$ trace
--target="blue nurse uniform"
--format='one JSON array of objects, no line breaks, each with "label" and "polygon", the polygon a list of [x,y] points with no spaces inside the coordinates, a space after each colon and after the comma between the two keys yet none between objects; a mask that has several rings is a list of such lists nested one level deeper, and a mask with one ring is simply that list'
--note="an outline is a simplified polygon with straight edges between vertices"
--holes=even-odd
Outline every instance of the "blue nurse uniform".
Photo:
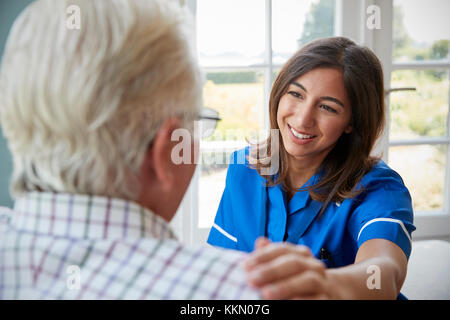
[{"label": "blue nurse uniform", "polygon": [[[263,235],[275,242],[284,241],[308,246],[314,255],[329,267],[341,267],[354,263],[358,248],[366,241],[372,239],[385,239],[393,242],[401,248],[408,259],[411,252],[411,234],[414,230],[411,197],[400,176],[381,161],[358,182],[365,190],[354,198],[346,199],[340,203],[330,203],[319,219],[318,214],[323,204],[312,199],[307,191],[298,191],[288,202],[286,193],[280,185],[265,187],[266,180],[250,167],[246,158],[248,147],[232,153],[226,179],[226,184],[215,219],[207,241],[212,245],[249,252],[253,250],[255,240]],[[318,173],[308,180],[307,185],[313,185],[319,177]]]}]

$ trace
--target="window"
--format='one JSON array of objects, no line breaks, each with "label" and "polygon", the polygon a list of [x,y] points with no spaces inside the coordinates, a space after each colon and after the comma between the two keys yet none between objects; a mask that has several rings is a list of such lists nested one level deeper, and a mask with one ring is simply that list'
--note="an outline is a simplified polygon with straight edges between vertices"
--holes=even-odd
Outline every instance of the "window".
[{"label": "window", "polygon": [[390,135],[389,164],[401,174],[412,195],[415,210],[424,214],[430,211],[444,212],[445,174],[447,147],[447,123],[449,103],[449,82],[448,72],[432,70],[405,70],[401,69],[392,71],[391,82],[391,87],[400,87],[415,88],[415,91],[397,92],[390,97]]},{"label": "window", "polygon": [[[187,195],[183,201],[180,210],[182,214],[176,217],[173,225],[183,240],[189,242],[205,242],[217,210],[224,187],[229,157],[232,152],[247,145],[246,139],[260,138],[267,134],[268,122],[268,100],[272,83],[277,72],[287,59],[304,44],[316,38],[334,35],[334,0],[307,0],[303,1],[291,0],[226,0],[193,0],[186,3],[194,13],[196,19],[197,39],[197,49],[201,66],[206,76],[206,81],[203,91],[204,105],[219,111],[221,119],[213,136],[200,142],[202,157]],[[186,217],[189,212],[193,213],[191,219]]]},{"label": "window", "polygon": [[[392,35],[392,61],[391,88],[407,88],[409,91],[392,92],[389,96],[390,113],[388,162],[390,166],[400,173],[412,196],[418,230],[416,234],[423,237],[436,236],[447,236],[450,230],[449,217],[450,208],[448,202],[450,194],[449,185],[450,175],[449,168],[449,122],[450,34],[447,24],[447,14],[450,10],[450,2],[443,0],[432,0],[425,2],[418,0],[393,0]],[[422,223],[427,228],[419,228]],[[432,232],[425,232],[419,229],[429,230]]]},{"label": "window", "polygon": [[[190,0],[186,2],[193,11],[197,22],[197,43],[200,62],[207,77],[204,92],[204,104],[220,112],[222,120],[215,135],[200,144],[206,161],[198,167],[189,191],[180,208],[183,214],[177,216],[174,223],[184,241],[204,243],[216,212],[225,183],[227,161],[231,152],[246,145],[244,138],[252,134],[244,129],[254,132],[268,128],[268,98],[274,77],[285,61],[302,45],[316,38],[337,35],[345,36],[372,49],[381,60],[384,68],[388,116],[386,129],[374,152],[382,152],[384,160],[402,176],[412,195],[415,213],[416,238],[450,237],[450,157],[449,102],[450,62],[449,49],[450,31],[446,25],[450,4],[445,0],[319,0],[297,1],[293,0]],[[379,12],[379,27],[370,26],[369,21],[375,12]],[[221,158],[223,163],[211,162],[211,157]],[[399,88],[415,88],[415,91],[400,91]]]}]

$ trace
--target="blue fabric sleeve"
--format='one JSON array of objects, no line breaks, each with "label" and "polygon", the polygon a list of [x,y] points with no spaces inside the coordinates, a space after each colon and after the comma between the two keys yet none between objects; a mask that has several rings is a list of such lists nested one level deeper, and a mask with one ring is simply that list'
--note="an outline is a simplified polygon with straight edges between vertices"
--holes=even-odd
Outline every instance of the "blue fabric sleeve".
[{"label": "blue fabric sleeve", "polygon": [[391,169],[386,169],[381,176],[368,177],[370,181],[366,184],[364,193],[355,204],[355,208],[348,222],[347,228],[351,236],[359,248],[365,241],[373,239],[383,239],[388,240],[398,245],[403,251],[408,260],[411,252],[411,234],[415,229],[413,222],[413,213],[411,197],[400,176]]},{"label": "blue fabric sleeve", "polygon": [[222,195],[218,210],[215,217],[214,224],[211,229],[207,241],[210,245],[233,249],[237,249],[237,240],[233,234],[234,230],[232,215],[232,208],[233,204],[232,199],[231,185],[236,168],[233,161],[236,153],[232,153],[227,172],[225,189]]}]

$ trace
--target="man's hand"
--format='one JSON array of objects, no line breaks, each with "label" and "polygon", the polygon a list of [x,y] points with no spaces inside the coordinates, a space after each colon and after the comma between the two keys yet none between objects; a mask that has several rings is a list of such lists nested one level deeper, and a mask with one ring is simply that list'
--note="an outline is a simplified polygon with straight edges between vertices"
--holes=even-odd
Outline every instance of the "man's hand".
[{"label": "man's hand", "polygon": [[255,243],[255,251],[249,255],[245,263],[245,267],[248,273],[248,282],[261,290],[262,297],[266,299],[330,299],[328,280],[326,274],[326,268],[324,264],[313,256],[309,248],[305,246],[294,245],[289,243],[272,243],[266,238],[258,238]]}]

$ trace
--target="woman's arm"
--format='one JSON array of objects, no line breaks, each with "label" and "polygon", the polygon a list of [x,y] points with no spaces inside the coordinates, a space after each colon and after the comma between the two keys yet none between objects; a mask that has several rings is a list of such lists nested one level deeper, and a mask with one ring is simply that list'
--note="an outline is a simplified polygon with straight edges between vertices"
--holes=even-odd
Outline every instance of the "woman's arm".
[{"label": "woman's arm", "polygon": [[405,279],[407,270],[407,260],[405,255],[401,249],[394,243],[390,241],[382,239],[371,239],[362,244],[358,251],[354,264],[345,267],[327,270],[328,281],[330,282],[330,290],[335,297],[345,299],[396,299],[399,293]]},{"label": "woman's arm", "polygon": [[270,299],[394,299],[398,296],[401,287],[406,276],[407,262],[405,254],[396,244],[384,239],[374,239],[366,241],[359,249],[354,264],[344,267],[332,269],[326,269],[323,263],[312,255],[308,248],[287,243],[270,243],[265,239],[258,239],[256,246],[257,250],[246,261],[249,283],[261,289],[262,297]]}]

